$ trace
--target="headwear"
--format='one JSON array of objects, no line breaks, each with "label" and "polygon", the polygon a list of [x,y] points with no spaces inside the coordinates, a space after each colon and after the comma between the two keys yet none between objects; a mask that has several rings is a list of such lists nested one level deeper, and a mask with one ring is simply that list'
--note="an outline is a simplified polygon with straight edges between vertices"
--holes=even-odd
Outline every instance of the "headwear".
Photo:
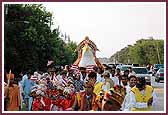
[{"label": "headwear", "polygon": [[32,86],[30,89],[31,93],[37,91],[38,87],[39,86]]},{"label": "headwear", "polygon": [[45,93],[41,90],[38,89],[36,92],[37,95],[45,96]]},{"label": "headwear", "polygon": [[34,72],[34,76],[37,76],[37,78],[39,74],[36,70],[36,72]]},{"label": "headwear", "polygon": [[36,81],[37,79],[38,81],[38,77],[35,75],[31,75],[30,80]]},{"label": "headwear", "polygon": [[55,62],[51,60],[48,60],[47,66],[51,65],[51,64]]},{"label": "headwear", "polygon": [[41,79],[42,75],[40,74],[36,71],[35,73],[34,71],[34,76],[36,76],[38,80]]},{"label": "headwear", "polygon": [[78,65],[71,65],[70,70],[75,70],[73,71],[78,70]]},{"label": "headwear", "polygon": [[59,85],[58,87],[57,85],[57,90],[64,90],[64,87]]},{"label": "headwear", "polygon": [[[7,79],[9,79],[9,78],[11,79],[9,80],[14,79],[14,74],[12,73],[10,74],[6,74]],[[9,77],[9,75],[10,75],[10,76]]]},{"label": "headwear", "polygon": [[66,94],[71,94],[75,91],[73,89],[69,87],[65,87],[63,93]]},{"label": "headwear", "polygon": [[109,91],[105,92],[104,97],[104,99],[118,102],[120,105],[121,106],[124,99],[124,97],[120,94],[111,89]]},{"label": "headwear", "polygon": [[64,87],[62,83],[60,82],[58,82],[57,85],[57,90],[64,90]]},{"label": "headwear", "polygon": [[39,79],[39,84],[42,84],[47,85],[46,81],[42,79],[40,81]]},{"label": "headwear", "polygon": [[30,91],[32,93],[37,91],[37,89],[35,88]]},{"label": "headwear", "polygon": [[51,76],[47,73],[42,73],[44,74],[40,76],[40,79],[46,78]]},{"label": "headwear", "polygon": [[37,95],[39,95],[43,92],[42,91],[38,89],[36,92]]},{"label": "headwear", "polygon": [[74,84],[73,78],[72,77],[68,77],[68,83],[70,84]]},{"label": "headwear", "polygon": [[108,71],[103,71],[105,72],[101,75],[108,76],[110,77],[110,72]]},{"label": "headwear", "polygon": [[38,90],[39,89],[43,91],[46,91],[47,89],[46,84],[39,84],[38,86]]}]

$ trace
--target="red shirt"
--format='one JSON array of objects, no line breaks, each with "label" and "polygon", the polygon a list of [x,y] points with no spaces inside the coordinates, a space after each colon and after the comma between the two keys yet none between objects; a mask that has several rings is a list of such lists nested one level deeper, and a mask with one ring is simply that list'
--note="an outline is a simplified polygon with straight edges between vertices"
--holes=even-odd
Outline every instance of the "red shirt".
[{"label": "red shirt", "polygon": [[64,97],[62,96],[57,96],[57,97],[55,101],[55,105],[60,108],[61,106],[62,108],[61,102],[63,101]]},{"label": "red shirt", "polygon": [[45,111],[50,111],[51,99],[47,97],[44,97],[43,99],[45,104],[45,108],[44,106]]},{"label": "red shirt", "polygon": [[62,100],[61,105],[63,108],[63,110],[65,110],[72,107],[73,104],[75,100],[75,95],[71,95],[72,98],[71,99],[65,98]]},{"label": "red shirt", "polygon": [[37,100],[36,97],[33,101],[32,107],[32,111],[39,111],[39,110],[43,111],[44,109],[44,107],[40,101],[39,97]]}]

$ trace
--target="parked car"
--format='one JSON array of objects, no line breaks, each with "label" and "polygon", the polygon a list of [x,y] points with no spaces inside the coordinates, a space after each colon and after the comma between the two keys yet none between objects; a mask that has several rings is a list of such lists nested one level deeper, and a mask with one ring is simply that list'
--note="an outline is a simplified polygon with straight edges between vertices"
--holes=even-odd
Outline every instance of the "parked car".
[{"label": "parked car", "polygon": [[115,64],[108,64],[108,66],[113,67],[115,67]]},{"label": "parked car", "polygon": [[137,67],[139,67],[139,64],[132,64],[132,66]]},{"label": "parked car", "polygon": [[155,76],[155,80],[156,82],[160,82],[160,80],[163,80],[164,82],[164,68],[160,68],[156,73]]},{"label": "parked car", "polygon": [[154,69],[156,73],[160,68],[164,68],[164,64],[154,64]]},{"label": "parked car", "polygon": [[150,85],[151,85],[151,76],[148,72],[147,68],[145,67],[132,67],[133,71],[135,72],[137,77],[145,77],[146,81],[147,84]]},{"label": "parked car", "polygon": [[121,70],[122,65],[117,65],[116,68],[119,68]]},{"label": "parked car", "polygon": [[120,63],[115,63],[116,68],[118,65],[122,66],[124,64]]},{"label": "parked car", "polygon": [[122,75],[126,69],[127,71],[129,67],[132,67],[132,65],[123,65],[121,66],[120,67]]}]

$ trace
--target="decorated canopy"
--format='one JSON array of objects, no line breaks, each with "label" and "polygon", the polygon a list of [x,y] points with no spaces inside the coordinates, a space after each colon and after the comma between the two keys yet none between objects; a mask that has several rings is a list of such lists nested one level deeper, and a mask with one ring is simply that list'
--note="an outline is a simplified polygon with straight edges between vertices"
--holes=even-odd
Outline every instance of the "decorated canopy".
[{"label": "decorated canopy", "polygon": [[98,49],[94,42],[89,39],[89,37],[85,37],[85,39],[81,42],[79,44],[76,49],[77,52],[78,50],[78,57],[76,61],[75,61],[73,65],[77,65],[78,67],[82,67],[95,66],[99,67],[103,69],[103,65],[101,64],[96,56],[96,51],[98,51]]}]

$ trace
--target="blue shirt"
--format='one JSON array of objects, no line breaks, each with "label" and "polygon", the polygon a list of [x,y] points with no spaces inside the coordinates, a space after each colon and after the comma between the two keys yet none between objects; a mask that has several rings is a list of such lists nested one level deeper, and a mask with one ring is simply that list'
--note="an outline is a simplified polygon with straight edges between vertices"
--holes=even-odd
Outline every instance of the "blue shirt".
[{"label": "blue shirt", "polygon": [[35,85],[35,82],[29,79],[25,79],[23,85],[24,92],[25,96],[25,98],[29,98],[30,92],[30,88]]}]

